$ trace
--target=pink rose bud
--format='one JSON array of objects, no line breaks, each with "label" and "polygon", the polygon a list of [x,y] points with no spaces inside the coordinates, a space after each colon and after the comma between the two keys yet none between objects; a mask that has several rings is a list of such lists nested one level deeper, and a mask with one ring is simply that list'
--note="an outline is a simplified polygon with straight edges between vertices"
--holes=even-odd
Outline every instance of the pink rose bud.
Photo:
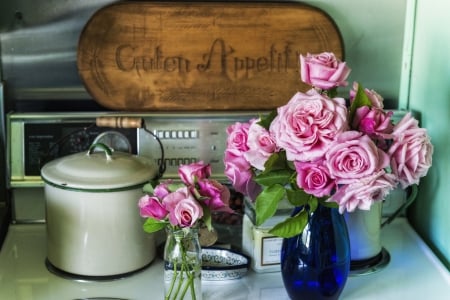
[{"label": "pink rose bud", "polygon": [[233,186],[237,191],[247,195],[247,185],[252,179],[253,174],[249,163],[242,154],[238,150],[234,149],[227,149],[224,155],[225,173],[226,177],[230,180]]},{"label": "pink rose bud", "polygon": [[367,106],[363,106],[357,109],[354,117],[352,126],[359,131],[366,134],[376,142],[377,146],[383,150],[386,150],[388,146],[386,142],[387,138],[389,138],[394,126],[391,121],[392,111],[384,112],[386,111],[376,108],[371,108]]},{"label": "pink rose bud", "polygon": [[201,161],[199,162],[194,163],[187,165],[181,165],[178,170],[178,173],[180,177],[185,184],[192,185],[194,184],[195,180],[198,180],[210,177],[211,173],[211,167],[209,164],[205,164]]},{"label": "pink rose bud", "polygon": [[235,149],[240,151],[241,152],[245,152],[248,150],[247,141],[248,135],[248,131],[250,126],[250,122],[246,123],[235,122],[237,123],[231,125],[227,127],[227,148],[230,149]]},{"label": "pink rose bud", "polygon": [[161,183],[155,187],[152,194],[160,199],[162,199],[170,193],[168,186],[168,185],[172,183],[172,180],[169,179],[162,183]]},{"label": "pink rose bud", "polygon": [[268,159],[274,152],[278,151],[277,146],[271,133],[257,123],[260,120],[254,120],[251,124],[248,131],[248,138],[247,143],[248,147],[248,151],[244,153],[246,160],[254,167],[260,170],[264,170],[264,164]]},{"label": "pink rose bud", "polygon": [[152,197],[148,195],[144,195],[146,196],[141,197],[138,203],[138,204],[140,211],[140,215],[143,217],[149,217],[153,218],[157,220],[161,220],[165,218],[167,216],[168,212],[163,206],[162,204],[157,197]]},{"label": "pink rose bud", "polygon": [[199,188],[198,192],[204,200],[203,201],[205,205],[209,207],[211,211],[215,211],[219,210],[233,212],[229,207],[229,203],[230,193],[229,189],[215,180],[210,180],[206,179],[208,180],[203,180],[199,181]]},{"label": "pink rose bud", "polygon": [[346,80],[351,70],[345,63],[338,60],[333,53],[325,52],[316,55],[308,54],[306,56],[300,55],[300,73],[302,81],[307,84],[311,85],[314,87],[326,90],[340,86],[345,86],[349,83]]},{"label": "pink rose bud", "polygon": [[[381,95],[379,95],[376,91],[365,88],[364,91],[370,101],[373,108],[383,109],[384,107],[384,100]],[[353,89],[349,91],[351,103],[354,99],[356,95],[358,88],[359,84],[356,82],[353,83]]]}]

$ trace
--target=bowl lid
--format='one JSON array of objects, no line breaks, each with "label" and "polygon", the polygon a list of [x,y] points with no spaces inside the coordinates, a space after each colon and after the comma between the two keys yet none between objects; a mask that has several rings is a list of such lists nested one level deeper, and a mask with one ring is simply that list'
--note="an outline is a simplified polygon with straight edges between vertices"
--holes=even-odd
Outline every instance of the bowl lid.
[{"label": "bowl lid", "polygon": [[157,170],[156,165],[151,159],[122,152],[116,152],[107,146],[101,143],[97,143],[92,145],[87,152],[78,153],[59,158],[51,161],[44,165],[41,171],[42,179],[48,184],[65,189],[85,190],[102,192],[106,191],[131,189],[144,184],[151,179],[155,177]]}]

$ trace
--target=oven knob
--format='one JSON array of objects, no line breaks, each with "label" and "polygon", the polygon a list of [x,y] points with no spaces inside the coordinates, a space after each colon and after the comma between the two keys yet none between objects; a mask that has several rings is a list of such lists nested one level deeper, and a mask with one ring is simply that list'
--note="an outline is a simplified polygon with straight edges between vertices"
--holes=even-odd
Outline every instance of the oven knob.
[{"label": "oven knob", "polygon": [[77,152],[79,152],[84,151],[88,149],[90,145],[90,139],[89,134],[85,131],[81,131],[75,133],[70,136],[69,141],[70,147],[70,151]]},{"label": "oven knob", "polygon": [[122,152],[131,153],[132,151],[131,143],[129,141],[126,136],[119,132],[115,131],[107,131],[100,134],[94,139],[93,144],[98,143],[102,143],[108,146],[113,149],[113,150]]}]

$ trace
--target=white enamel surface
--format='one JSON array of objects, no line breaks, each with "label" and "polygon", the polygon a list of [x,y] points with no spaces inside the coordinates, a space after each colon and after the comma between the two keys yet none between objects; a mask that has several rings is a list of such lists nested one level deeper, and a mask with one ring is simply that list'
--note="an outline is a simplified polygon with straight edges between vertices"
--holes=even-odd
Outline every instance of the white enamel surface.
[{"label": "white enamel surface", "polygon": [[[71,281],[55,276],[47,271],[44,264],[46,253],[46,242],[45,225],[12,225],[0,255],[0,299],[17,300],[54,300],[96,297],[113,297],[137,300],[163,299],[163,262],[158,258],[144,271],[122,280],[98,283],[87,283]],[[349,278],[341,298],[343,300],[396,300],[400,299],[417,300],[427,299],[440,300],[448,299],[450,288],[450,276],[448,272],[411,228],[405,219],[400,218],[382,229],[382,245],[391,253],[391,262],[386,268],[375,274]],[[288,299],[283,286],[280,273],[259,273],[249,270],[246,276],[240,279],[203,283],[203,299],[242,299],[283,300]]]},{"label": "white enamel surface", "polygon": [[70,273],[89,276],[109,276],[129,272],[143,267],[151,262],[155,255],[155,248],[153,235],[147,234],[142,230],[143,219],[139,216],[137,202],[141,194],[141,188],[130,190],[105,193],[80,192],[65,190],[51,186],[45,185],[47,216],[47,253],[49,261],[56,267]]},{"label": "white enamel surface", "polygon": [[156,172],[155,164],[151,160],[144,157],[134,156],[127,153],[117,152],[113,152],[109,158],[104,152],[95,152],[89,155],[84,152],[70,155],[56,159],[44,165],[41,171],[42,176],[46,181],[58,186],[82,189],[104,189],[123,188],[146,182],[155,176]]}]

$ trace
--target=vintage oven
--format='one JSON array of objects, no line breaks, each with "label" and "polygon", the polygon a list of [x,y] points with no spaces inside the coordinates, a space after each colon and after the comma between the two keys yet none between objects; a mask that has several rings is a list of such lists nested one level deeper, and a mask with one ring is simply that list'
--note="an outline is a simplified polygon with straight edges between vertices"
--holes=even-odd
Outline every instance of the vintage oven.
[{"label": "vintage oven", "polygon": [[[163,159],[167,168],[164,177],[176,177],[176,167],[181,163],[202,160],[212,163],[215,178],[224,181],[222,160],[226,136],[225,127],[232,122],[247,120],[258,112],[198,113],[172,113],[122,114],[106,112],[70,113],[53,114],[23,113],[9,113],[7,130],[10,142],[7,149],[10,172],[10,184],[13,213],[7,237],[0,253],[0,298],[13,300],[82,299],[147,299],[151,295],[153,300],[162,296],[163,291],[157,288],[163,282],[160,273],[163,262],[158,258],[148,267],[138,273],[116,280],[87,280],[81,277],[68,277],[53,270],[46,265],[45,199],[43,193],[43,183],[39,175],[39,166],[47,160],[66,153],[84,151],[92,142],[100,140],[122,150],[151,157],[159,164]],[[342,295],[343,299],[379,299],[380,295],[387,300],[405,296],[411,299],[419,299],[432,294],[434,299],[444,299],[450,283],[450,277],[444,267],[409,225],[405,217],[400,217],[382,229],[382,241],[386,254],[383,261],[355,272],[350,278]],[[243,279],[203,284],[205,299],[219,298],[242,299],[269,299],[274,296],[287,300],[279,272],[261,273],[250,271]],[[127,117],[142,118],[145,129],[96,127],[95,120],[101,117],[110,119]],[[385,214],[389,215],[400,204],[394,201],[405,200],[402,195],[385,204]],[[161,140],[162,149],[155,137]]]},{"label": "vintage oven", "polygon": [[[59,1],[40,1],[39,9],[33,11],[34,3],[25,6],[21,0],[16,9],[9,3],[5,7],[7,25],[1,36],[3,81],[0,98],[2,149],[0,155],[6,158],[1,179],[4,183],[0,204],[2,232],[7,233],[0,252],[0,299],[16,300],[83,299],[161,299],[163,294],[161,273],[162,261],[158,258],[147,268],[138,273],[116,280],[87,280],[63,277],[46,267],[46,235],[45,200],[39,170],[46,161],[69,153],[85,151],[92,142],[100,140],[124,151],[150,157],[159,165],[165,164],[164,178],[174,177],[178,164],[201,160],[211,163],[215,178],[225,181],[222,162],[226,136],[225,127],[234,122],[247,120],[267,110],[196,110],[179,108],[172,110],[136,112],[106,109],[94,102],[83,86],[76,69],[76,42],[84,26],[92,14],[101,7],[117,1]],[[401,216],[382,229],[382,244],[387,254],[381,265],[370,266],[350,277],[342,296],[343,299],[445,299],[450,285],[450,277],[447,270],[411,227],[405,217]],[[243,279],[204,284],[204,299],[287,299],[279,272],[261,273],[250,271]],[[226,84],[240,79],[250,80],[254,74],[250,66],[253,59],[233,53],[241,43],[232,43],[230,39],[211,39],[208,44],[211,48],[220,49],[222,54],[232,53],[231,59],[236,68],[230,74],[214,73],[207,77],[208,83],[216,87],[213,91],[196,88],[197,95],[203,94],[216,99],[233,99],[238,92],[245,94],[255,86],[242,86],[231,93]],[[291,49],[289,44],[270,46],[260,60],[259,70],[283,73]],[[126,117],[139,118],[143,128],[98,127],[94,124],[99,117],[115,120]],[[385,215],[389,217],[406,198],[402,195],[385,203]],[[178,24],[189,34],[210,25],[196,22]],[[179,55],[167,62],[165,71],[173,71],[173,62],[182,62],[188,67],[187,61]],[[256,91],[260,94],[275,95],[268,90],[268,80]],[[152,47],[154,57],[166,52],[167,48]],[[139,27],[133,27],[133,33],[139,37],[147,32]],[[216,66],[223,69],[227,60],[219,59]],[[177,16],[188,16],[193,14],[185,9]],[[324,32],[317,29],[309,31],[323,36]],[[221,86],[221,76],[226,78],[227,83]],[[124,44],[120,49],[127,50],[133,49]],[[234,28],[240,24],[226,23]],[[137,65],[121,64],[124,68]],[[203,102],[195,103],[199,109]],[[191,78],[183,77],[188,84]],[[97,75],[96,80],[106,79]],[[197,55],[206,59],[208,55]],[[205,16],[199,13],[195,17]]]}]

